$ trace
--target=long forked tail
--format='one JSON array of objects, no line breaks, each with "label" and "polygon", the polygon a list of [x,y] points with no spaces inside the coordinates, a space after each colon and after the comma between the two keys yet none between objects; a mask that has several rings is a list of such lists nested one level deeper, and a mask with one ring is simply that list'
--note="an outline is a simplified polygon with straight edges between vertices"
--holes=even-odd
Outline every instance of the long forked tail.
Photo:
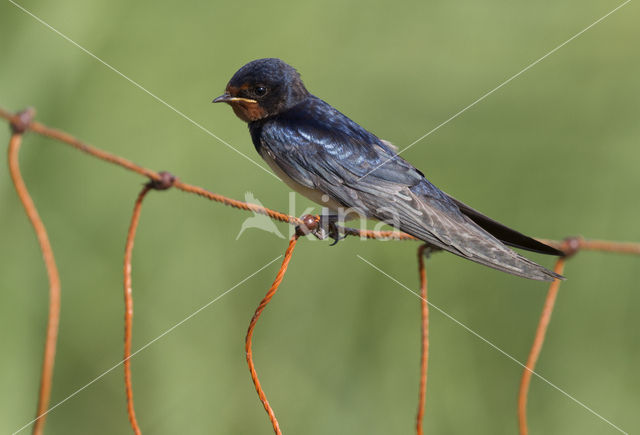
[{"label": "long forked tail", "polygon": [[471,260],[495,269],[509,273],[518,276],[534,280],[545,281],[552,281],[556,279],[564,280],[564,277],[534,262],[507,248],[513,255],[501,255],[496,258],[491,259],[475,256],[462,256]]},{"label": "long forked tail", "polygon": [[557,249],[542,243],[536,240],[502,224],[490,218],[460,201],[448,195],[447,195],[458,207],[461,212],[483,229],[498,239],[503,243],[510,246],[538,253],[550,255],[563,256],[563,252]]},{"label": "long forked tail", "polygon": [[564,277],[520,255],[477,224],[469,217],[465,215],[452,216],[439,214],[440,219],[433,219],[428,223],[437,225],[440,231],[436,232],[418,220],[407,220],[401,223],[400,229],[420,239],[464,258],[495,269],[514,275],[534,280],[549,281],[556,279],[564,279]]}]

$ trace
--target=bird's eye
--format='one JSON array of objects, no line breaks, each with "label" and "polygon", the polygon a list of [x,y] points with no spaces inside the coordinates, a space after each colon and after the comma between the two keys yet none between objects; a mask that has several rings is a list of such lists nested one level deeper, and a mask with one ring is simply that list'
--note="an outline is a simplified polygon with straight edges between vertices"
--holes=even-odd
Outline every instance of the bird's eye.
[{"label": "bird's eye", "polygon": [[253,94],[257,97],[261,97],[267,94],[267,88],[264,86],[257,86],[253,88]]}]

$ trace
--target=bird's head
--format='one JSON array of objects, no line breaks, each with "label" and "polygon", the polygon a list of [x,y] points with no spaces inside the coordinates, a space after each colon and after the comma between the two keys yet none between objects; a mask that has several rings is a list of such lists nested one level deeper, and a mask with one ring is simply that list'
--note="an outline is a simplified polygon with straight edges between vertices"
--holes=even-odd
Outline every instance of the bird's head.
[{"label": "bird's head", "polygon": [[242,67],[233,75],[226,88],[224,94],[214,99],[213,103],[224,102],[230,104],[236,115],[245,122],[252,122],[275,115],[294,106],[304,100],[309,94],[304,85],[298,72],[291,66],[279,59],[273,58],[266,58],[252,61]]}]

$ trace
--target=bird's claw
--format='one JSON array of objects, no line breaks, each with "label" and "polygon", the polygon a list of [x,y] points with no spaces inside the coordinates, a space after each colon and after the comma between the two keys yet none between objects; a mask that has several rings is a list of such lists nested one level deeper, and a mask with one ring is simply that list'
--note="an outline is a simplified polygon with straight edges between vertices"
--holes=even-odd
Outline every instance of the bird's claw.
[{"label": "bird's claw", "polygon": [[341,240],[345,239],[346,237],[345,235],[341,235],[337,230],[337,227],[335,231],[336,232],[330,232],[329,235],[333,240],[333,242],[328,246],[334,246]]},{"label": "bird's claw", "polygon": [[334,241],[328,246],[334,246],[341,240],[345,238],[345,236],[341,235],[338,228],[336,221],[331,219],[327,219],[326,223],[326,225],[321,225],[320,229],[321,228],[324,233],[324,237],[330,237]]},{"label": "bird's claw", "polygon": [[320,240],[324,240],[330,237],[333,241],[329,246],[335,246],[341,239],[347,238],[343,235],[341,235],[335,223],[329,223],[328,226],[323,226],[316,229],[313,233],[314,236]]},{"label": "bird's claw", "polygon": [[314,236],[320,240],[325,240],[328,236],[328,232],[325,228],[321,227],[320,227],[314,231],[313,234]]}]

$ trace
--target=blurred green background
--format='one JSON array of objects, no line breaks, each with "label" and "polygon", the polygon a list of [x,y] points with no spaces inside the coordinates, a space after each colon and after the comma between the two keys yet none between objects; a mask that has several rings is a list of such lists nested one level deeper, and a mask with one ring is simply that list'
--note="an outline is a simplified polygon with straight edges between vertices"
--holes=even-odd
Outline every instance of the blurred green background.
[{"label": "blurred green background", "polygon": [[[620,4],[614,1],[510,2],[497,0],[445,2],[234,2],[22,1],[24,7],[258,162],[245,125],[226,107],[209,104],[240,65],[258,57],[280,57],[299,69],[309,89],[379,136],[404,147]],[[640,122],[639,5],[630,3],[403,154],[444,190],[512,227],[539,237],[558,238],[578,234],[594,238],[640,241]],[[327,243],[301,240],[281,289],[260,320],[254,339],[254,356],[262,383],[286,434],[412,434],[417,399],[420,301],[356,257],[360,255],[417,291],[415,244],[348,240],[330,249]],[[34,105],[39,121],[71,133],[96,146],[239,200],[251,191],[264,205],[287,212],[289,190],[279,182],[8,2],[0,4],[0,105],[12,111]],[[24,177],[50,233],[63,283],[61,323],[52,406],[121,360],[123,327],[122,254],[131,208],[144,179],[37,136],[28,134],[20,157]],[[276,274],[278,261],[135,356],[132,362],[137,415],[144,433],[270,434],[272,430],[249,377],[243,347],[248,320]],[[151,193],[143,209],[133,266],[135,309],[134,346],[136,350],[285,251],[286,241],[252,228],[235,240],[246,214],[176,191]],[[640,258],[584,252],[569,263],[538,368],[540,374],[627,432],[639,432],[640,367]],[[0,432],[12,433],[34,417],[47,305],[47,281],[37,244],[3,164],[0,168],[0,337]],[[425,431],[432,434],[495,434],[516,432],[516,396],[522,368],[433,309]],[[517,359],[525,362],[547,287],[443,254],[428,261],[430,301]],[[48,417],[47,434],[104,434],[129,433],[121,366],[55,409]],[[536,377],[532,380],[528,418],[532,434],[604,434],[618,431]],[[297,213],[312,204],[298,196]],[[529,255],[551,268],[553,259]]]}]

